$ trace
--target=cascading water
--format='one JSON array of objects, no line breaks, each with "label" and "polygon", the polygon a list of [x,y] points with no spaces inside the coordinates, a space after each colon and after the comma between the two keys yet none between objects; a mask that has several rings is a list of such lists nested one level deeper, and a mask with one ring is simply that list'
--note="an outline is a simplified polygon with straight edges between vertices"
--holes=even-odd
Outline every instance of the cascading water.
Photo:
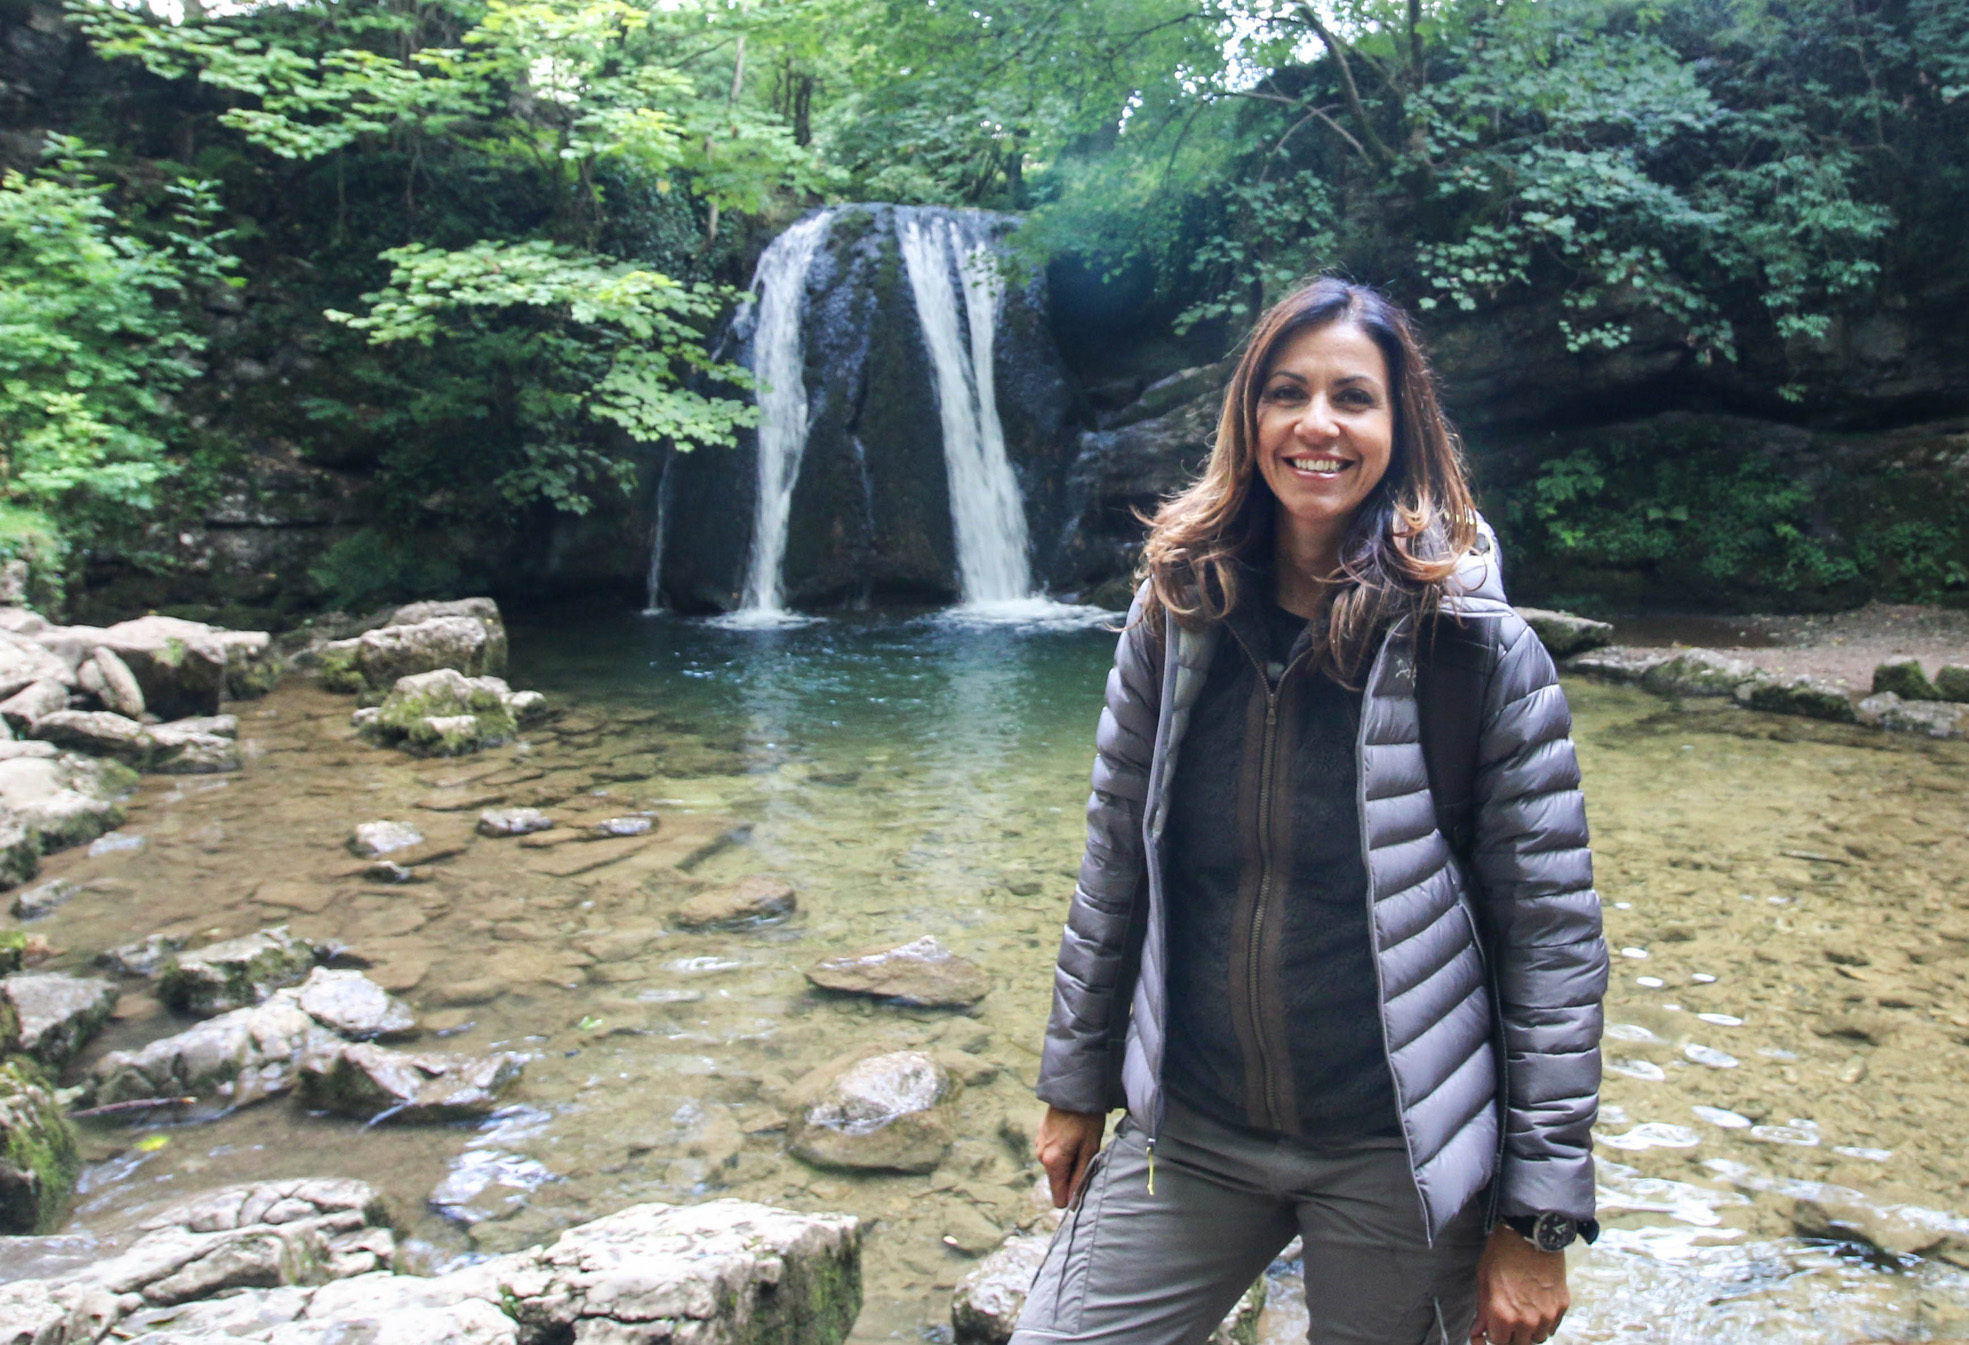
[{"label": "cascading water", "polygon": [[[967,608],[1023,602],[1031,597],[1027,525],[1021,496],[1009,460],[995,400],[993,341],[1003,284],[990,241],[952,218],[924,213],[898,221],[898,237],[925,344],[932,362],[947,472],[961,596]],[[960,329],[955,273],[964,290],[965,325]]]},{"label": "cascading water", "polygon": [[824,211],[792,225],[769,245],[758,263],[753,286],[757,306],[753,342],[753,372],[758,385],[757,484],[753,538],[741,606],[735,617],[744,622],[766,624],[785,619],[781,573],[790,522],[792,498],[808,431],[808,396],[804,378],[804,346],[801,319],[808,270],[829,226],[833,212]]}]

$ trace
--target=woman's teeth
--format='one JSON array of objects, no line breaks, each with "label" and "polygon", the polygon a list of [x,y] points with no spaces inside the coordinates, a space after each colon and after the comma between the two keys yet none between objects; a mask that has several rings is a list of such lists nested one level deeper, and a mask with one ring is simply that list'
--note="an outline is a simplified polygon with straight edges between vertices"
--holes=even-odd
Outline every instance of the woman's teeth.
[{"label": "woman's teeth", "polygon": [[1345,469],[1349,464],[1342,460],[1329,457],[1316,457],[1312,458],[1292,458],[1286,460],[1288,466],[1294,470],[1300,472],[1328,475],[1336,474]]}]

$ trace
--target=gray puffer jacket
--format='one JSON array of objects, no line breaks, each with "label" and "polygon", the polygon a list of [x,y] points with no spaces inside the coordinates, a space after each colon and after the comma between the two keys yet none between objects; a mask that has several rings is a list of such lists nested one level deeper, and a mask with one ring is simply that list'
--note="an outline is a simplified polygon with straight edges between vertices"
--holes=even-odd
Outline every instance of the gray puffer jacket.
[{"label": "gray puffer jacket", "polygon": [[[1431,1238],[1495,1177],[1492,1212],[1505,1217],[1551,1211],[1586,1220],[1595,1211],[1590,1129],[1597,1110],[1603,996],[1609,971],[1567,704],[1543,644],[1506,603],[1497,568],[1488,555],[1472,555],[1459,567],[1443,606],[1479,632],[1486,651],[1469,875],[1438,829],[1420,735],[1414,620],[1397,620],[1383,640],[1365,682],[1357,746],[1360,814],[1383,1035],[1414,1179]],[[1171,786],[1189,717],[1219,643],[1220,625],[1189,632],[1170,619],[1156,632],[1140,620],[1140,595],[1119,643],[1098,731],[1086,847],[1060,951],[1037,1091],[1040,1100],[1067,1110],[1098,1113],[1125,1104],[1153,1143],[1164,1118],[1162,1068],[1167,1020],[1163,833]]]}]

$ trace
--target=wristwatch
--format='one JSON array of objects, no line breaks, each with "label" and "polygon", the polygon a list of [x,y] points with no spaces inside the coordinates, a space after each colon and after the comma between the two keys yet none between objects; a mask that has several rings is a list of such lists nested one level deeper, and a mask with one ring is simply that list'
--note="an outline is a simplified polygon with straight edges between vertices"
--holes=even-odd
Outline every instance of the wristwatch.
[{"label": "wristwatch", "polygon": [[1561,1252],[1579,1237],[1584,1236],[1590,1244],[1598,1235],[1598,1224],[1592,1220],[1581,1221],[1562,1214],[1547,1211],[1539,1214],[1507,1217],[1501,1221],[1544,1253]]}]

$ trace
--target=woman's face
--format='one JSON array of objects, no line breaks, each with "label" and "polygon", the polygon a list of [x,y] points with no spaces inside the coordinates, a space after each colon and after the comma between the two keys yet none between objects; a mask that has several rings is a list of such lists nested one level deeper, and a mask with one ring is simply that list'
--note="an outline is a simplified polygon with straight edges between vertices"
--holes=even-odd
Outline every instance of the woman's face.
[{"label": "woman's face", "polygon": [[1257,468],[1279,504],[1281,526],[1305,525],[1321,536],[1336,536],[1385,474],[1392,456],[1395,411],[1387,361],[1377,343],[1357,325],[1345,319],[1299,332],[1278,347],[1265,371],[1257,411]]}]

